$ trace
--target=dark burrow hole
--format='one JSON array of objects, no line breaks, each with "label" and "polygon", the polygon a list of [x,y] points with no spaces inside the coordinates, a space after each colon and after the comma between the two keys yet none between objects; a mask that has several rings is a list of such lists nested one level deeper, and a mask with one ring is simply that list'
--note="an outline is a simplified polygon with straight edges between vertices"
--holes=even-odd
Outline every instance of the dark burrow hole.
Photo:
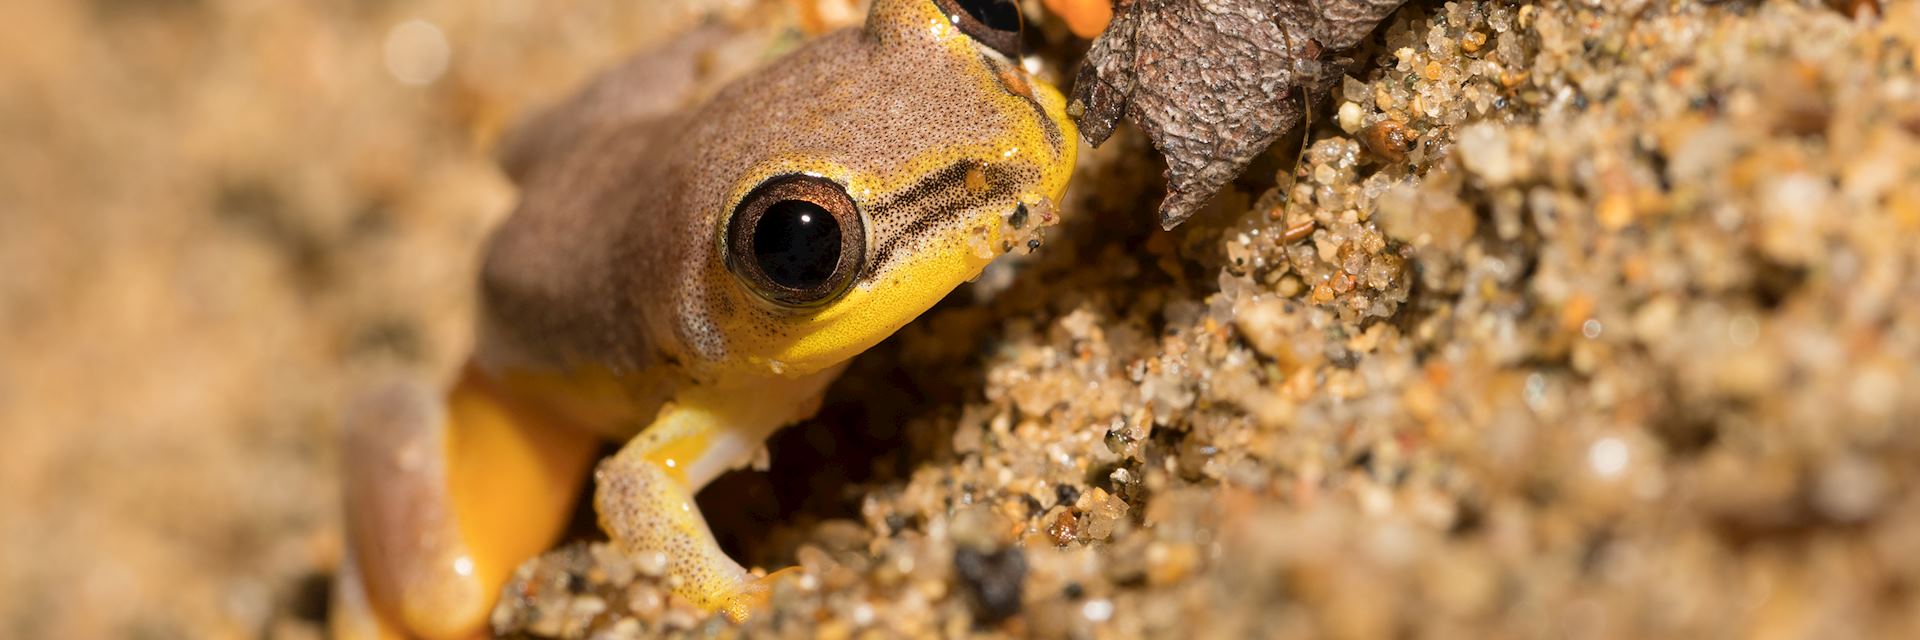
[{"label": "dark burrow hole", "polygon": [[[929,452],[910,445],[905,429],[917,422],[924,428],[929,422],[919,420],[927,411],[956,403],[962,390],[944,385],[922,372],[901,364],[898,335],[855,359],[848,369],[829,389],[820,411],[812,418],[781,430],[768,440],[769,464],[767,471],[744,469],[723,474],[696,497],[721,547],[743,564],[775,569],[794,563],[794,552],[817,522],[833,519],[861,520],[860,507],[869,485],[902,482]],[[948,379],[979,378],[962,374]]]}]

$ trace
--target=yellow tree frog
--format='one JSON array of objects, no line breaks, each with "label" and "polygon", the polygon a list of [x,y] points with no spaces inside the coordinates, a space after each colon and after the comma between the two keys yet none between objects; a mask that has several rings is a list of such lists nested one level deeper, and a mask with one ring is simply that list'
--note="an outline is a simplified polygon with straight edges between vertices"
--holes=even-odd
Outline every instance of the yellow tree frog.
[{"label": "yellow tree frog", "polygon": [[[334,629],[340,637],[461,637],[478,633],[514,567],[553,544],[571,512],[580,480],[593,467],[595,509],[602,528],[625,554],[664,553],[676,593],[708,609],[744,618],[767,587],[720,550],[693,502],[694,493],[724,471],[747,462],[771,431],[815,412],[825,387],[850,358],[878,343],[978,272],[1062,196],[1074,163],[1077,137],[1058,92],[1019,66],[1019,13],[1005,0],[875,0],[863,27],[825,35],[735,82],[693,109],[663,110],[650,87],[665,72],[642,59],[610,72],[509,137],[502,164],[522,192],[516,209],[489,240],[481,270],[477,345],[452,385],[389,384],[353,404],[342,433],[348,556],[336,585]],[[625,442],[617,453],[595,464],[600,441]]]}]

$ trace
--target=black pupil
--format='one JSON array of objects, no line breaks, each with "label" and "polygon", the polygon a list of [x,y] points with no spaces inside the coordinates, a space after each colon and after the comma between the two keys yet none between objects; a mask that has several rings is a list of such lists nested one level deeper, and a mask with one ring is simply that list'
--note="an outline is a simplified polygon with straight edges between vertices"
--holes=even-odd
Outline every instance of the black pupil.
[{"label": "black pupil", "polygon": [[753,235],[754,255],[762,273],[774,283],[794,289],[810,289],[820,286],[832,275],[839,261],[842,242],[840,224],[826,209],[805,200],[783,200],[768,207],[759,219]]},{"label": "black pupil", "polygon": [[990,29],[1006,32],[1019,31],[1021,24],[1019,11],[1013,2],[1005,0],[959,0],[958,5],[976,20]]}]

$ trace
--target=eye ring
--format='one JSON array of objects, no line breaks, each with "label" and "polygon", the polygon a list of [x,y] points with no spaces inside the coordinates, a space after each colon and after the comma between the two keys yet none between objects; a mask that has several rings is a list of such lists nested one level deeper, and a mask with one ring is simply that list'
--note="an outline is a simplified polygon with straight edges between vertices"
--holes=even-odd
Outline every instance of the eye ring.
[{"label": "eye ring", "polygon": [[839,183],[822,177],[790,173],[768,179],[749,192],[735,207],[726,229],[724,252],[728,269],[758,295],[783,307],[800,308],[825,304],[845,292],[864,262],[866,245],[865,222],[851,197]]},{"label": "eye ring", "polygon": [[1019,59],[1024,19],[1016,3],[1011,0],[933,0],[942,13],[948,17],[957,28],[977,42],[1013,59]]}]

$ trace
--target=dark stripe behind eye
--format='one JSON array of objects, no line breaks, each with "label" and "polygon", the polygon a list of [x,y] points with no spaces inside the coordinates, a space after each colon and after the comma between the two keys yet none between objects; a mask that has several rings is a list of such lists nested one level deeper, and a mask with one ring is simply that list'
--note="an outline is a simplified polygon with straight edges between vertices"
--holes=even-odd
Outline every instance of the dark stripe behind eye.
[{"label": "dark stripe behind eye", "polygon": [[902,191],[891,200],[876,205],[876,209],[890,212],[914,208],[916,203],[945,191],[961,187],[970,168],[978,165],[972,159],[962,159],[928,174],[912,186]]},{"label": "dark stripe behind eye", "polygon": [[[928,175],[893,199],[875,206],[873,213],[879,228],[878,218],[905,219],[888,238],[884,239],[870,252],[866,267],[860,275],[860,280],[865,281],[891,262],[904,243],[916,240],[944,224],[950,224],[958,211],[1008,197],[1013,181],[1003,168],[979,163],[970,159],[958,161]],[[966,174],[976,166],[984,172],[988,188],[984,194],[975,195],[967,192],[965,186]]]}]

